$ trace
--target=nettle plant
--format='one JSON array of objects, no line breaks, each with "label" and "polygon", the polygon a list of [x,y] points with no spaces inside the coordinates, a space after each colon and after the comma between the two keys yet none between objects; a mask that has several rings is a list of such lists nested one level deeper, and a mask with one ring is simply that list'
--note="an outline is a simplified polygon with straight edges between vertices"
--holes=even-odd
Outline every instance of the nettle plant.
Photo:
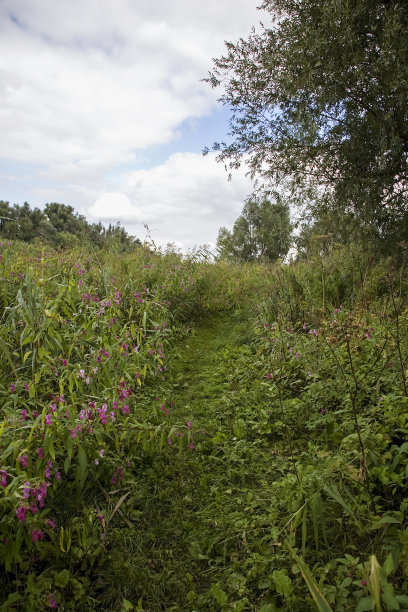
[{"label": "nettle plant", "polygon": [[[0,282],[4,307],[0,336],[1,353],[0,406],[2,417],[0,428],[0,561],[9,573],[9,581],[21,571],[33,578],[25,584],[19,579],[8,603],[23,600],[29,605],[57,605],[68,582],[75,601],[85,596],[89,576],[78,581],[65,567],[79,563],[95,568],[95,558],[102,554],[108,525],[124,500],[122,493],[131,472],[132,448],[149,448],[153,438],[162,442],[167,436],[166,411],[155,411],[155,423],[142,407],[139,398],[144,382],[151,380],[165,380],[167,351],[174,314],[170,309],[169,295],[178,302],[178,309],[183,310],[186,286],[195,290],[193,277],[180,265],[169,279],[164,277],[164,268],[156,272],[155,285],[151,284],[155,260],[149,252],[147,265],[142,255],[133,263],[134,277],[127,275],[126,280],[105,267],[96,258],[83,260],[79,254],[38,253],[24,261],[21,255],[12,257],[8,251],[0,260],[3,267]],[[109,509],[114,500],[115,510]]]}]

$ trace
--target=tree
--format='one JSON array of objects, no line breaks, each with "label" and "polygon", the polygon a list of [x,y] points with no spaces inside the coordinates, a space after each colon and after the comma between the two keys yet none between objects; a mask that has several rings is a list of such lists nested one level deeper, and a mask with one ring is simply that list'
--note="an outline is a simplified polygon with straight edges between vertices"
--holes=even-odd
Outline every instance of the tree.
[{"label": "tree", "polygon": [[213,71],[206,80],[213,87],[222,89],[220,101],[232,109],[230,143],[215,143],[213,148],[219,151],[218,159],[233,169],[246,159],[252,176],[271,181],[290,179],[294,188],[316,186],[327,211],[334,208],[352,215],[369,225],[381,236],[398,235],[399,227],[407,225],[408,203],[408,2],[402,0],[267,0],[259,7],[271,16],[271,25],[252,32],[248,39],[228,44],[226,54],[215,61]]},{"label": "tree", "polygon": [[252,261],[258,259],[273,261],[285,256],[289,250],[291,239],[291,226],[288,206],[277,197],[276,202],[272,203],[266,198],[253,197],[246,201],[242,213],[235,222],[231,233],[224,227],[220,228],[217,242],[217,246],[221,257],[241,259],[245,261]]}]

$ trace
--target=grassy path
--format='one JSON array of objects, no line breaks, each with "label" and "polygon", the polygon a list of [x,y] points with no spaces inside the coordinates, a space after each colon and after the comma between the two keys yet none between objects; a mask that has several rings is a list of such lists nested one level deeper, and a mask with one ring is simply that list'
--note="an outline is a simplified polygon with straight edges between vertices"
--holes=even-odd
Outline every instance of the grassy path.
[{"label": "grassy path", "polygon": [[[270,498],[276,476],[273,446],[268,437],[270,429],[262,384],[250,375],[257,358],[249,342],[251,336],[246,324],[224,313],[202,321],[196,328],[195,333],[173,350],[165,387],[165,397],[155,397],[154,402],[164,403],[169,412],[168,418],[176,430],[163,452],[140,458],[140,489],[133,495],[134,513],[128,517],[138,525],[137,532],[124,537],[123,530],[119,532],[109,591],[112,596],[119,585],[125,597],[134,602],[140,596],[143,600],[143,610],[215,610],[259,610],[259,604],[273,600],[263,599],[259,584],[267,576],[277,552],[270,546],[271,530],[275,517],[270,514]],[[179,440],[190,435],[192,448],[183,440],[183,450],[179,452]]]}]

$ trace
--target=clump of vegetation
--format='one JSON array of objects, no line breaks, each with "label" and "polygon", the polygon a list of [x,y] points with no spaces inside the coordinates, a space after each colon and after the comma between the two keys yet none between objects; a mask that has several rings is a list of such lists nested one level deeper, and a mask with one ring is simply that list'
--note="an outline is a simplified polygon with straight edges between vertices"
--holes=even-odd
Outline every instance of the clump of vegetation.
[{"label": "clump of vegetation", "polygon": [[2,415],[0,517],[3,609],[95,609],[274,610],[311,609],[361,610],[403,609],[407,602],[406,482],[408,313],[406,263],[372,260],[370,253],[339,247],[291,265],[200,261],[173,253],[161,254],[145,248],[112,259],[107,252],[61,251],[9,241],[1,244],[0,410]]}]

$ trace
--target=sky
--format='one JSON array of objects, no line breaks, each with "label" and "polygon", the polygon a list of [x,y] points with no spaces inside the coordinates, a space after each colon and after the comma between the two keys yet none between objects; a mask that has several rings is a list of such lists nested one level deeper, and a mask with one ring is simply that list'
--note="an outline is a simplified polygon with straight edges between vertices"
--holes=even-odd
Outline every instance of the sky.
[{"label": "sky", "polygon": [[0,0],[0,199],[43,208],[48,201],[69,204],[90,221],[100,221],[105,224],[120,222],[129,233],[144,240],[147,225],[156,244],[162,246],[172,242],[185,252],[197,245],[214,245],[220,226],[232,227],[252,189],[252,183],[243,170],[236,171],[229,182],[223,165],[216,162],[214,152],[203,157],[202,150],[214,142],[227,139],[229,111],[216,101],[220,93],[201,81],[212,68],[212,58],[221,56],[225,49],[224,42],[246,37],[265,15],[256,10],[258,0],[72,0]]}]

